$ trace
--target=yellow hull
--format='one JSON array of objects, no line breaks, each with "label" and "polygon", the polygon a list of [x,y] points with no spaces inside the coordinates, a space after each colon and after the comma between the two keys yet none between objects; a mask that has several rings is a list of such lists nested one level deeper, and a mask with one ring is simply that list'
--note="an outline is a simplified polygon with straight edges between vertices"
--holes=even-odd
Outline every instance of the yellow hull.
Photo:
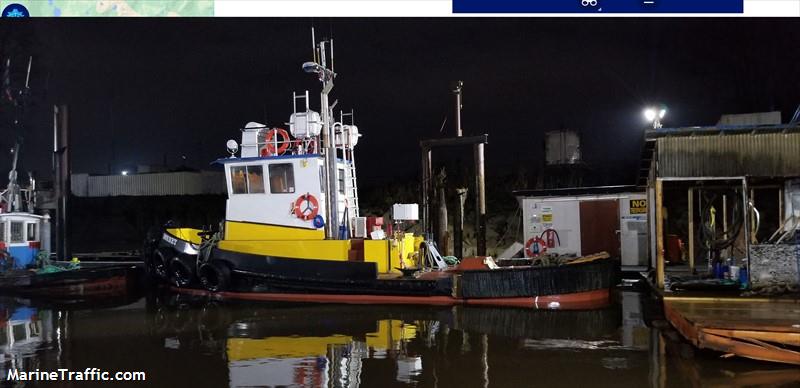
[{"label": "yellow hull", "polygon": [[[218,248],[227,251],[257,255],[298,259],[336,261],[346,262],[351,260],[351,253],[354,248],[354,240],[325,240],[323,230],[312,230],[299,228],[231,221],[226,221],[224,237],[218,244]],[[422,241],[421,237],[408,233],[399,239],[377,240],[363,240],[363,261],[375,263],[379,274],[399,273],[398,268],[409,268],[418,267],[419,246]],[[200,245],[201,239],[198,234],[200,230],[188,228],[171,228],[166,231],[179,239]],[[360,261],[361,252],[357,252],[354,259]]]}]

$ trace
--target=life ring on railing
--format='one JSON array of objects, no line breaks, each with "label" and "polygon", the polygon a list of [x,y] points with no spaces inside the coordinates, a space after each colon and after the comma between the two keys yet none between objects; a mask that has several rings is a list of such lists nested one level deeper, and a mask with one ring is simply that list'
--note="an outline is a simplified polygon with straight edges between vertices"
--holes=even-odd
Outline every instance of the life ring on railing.
[{"label": "life ring on railing", "polygon": [[[319,208],[319,204],[317,199],[309,193],[302,195],[294,202],[293,208],[295,216],[301,219],[301,220],[308,221],[313,219],[317,216]],[[305,206],[301,206],[303,203],[307,203]]]},{"label": "life ring on railing", "polygon": [[537,257],[543,254],[547,251],[547,244],[545,240],[538,236],[536,236],[531,238],[526,242],[525,247],[525,253],[526,257],[533,258]]},{"label": "life ring on railing", "polygon": [[[260,155],[263,156],[282,155],[289,147],[291,143],[288,132],[282,128],[274,128],[268,131],[265,141],[265,145],[260,150]],[[280,139],[275,139],[276,135],[280,137]]]}]

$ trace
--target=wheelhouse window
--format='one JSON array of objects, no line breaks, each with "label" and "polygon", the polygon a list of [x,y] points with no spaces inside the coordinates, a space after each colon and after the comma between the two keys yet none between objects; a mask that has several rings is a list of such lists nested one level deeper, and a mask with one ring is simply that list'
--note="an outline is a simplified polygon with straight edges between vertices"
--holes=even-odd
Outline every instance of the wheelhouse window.
[{"label": "wheelhouse window", "polygon": [[250,193],[264,193],[264,189],[263,168],[260,164],[255,166],[246,166],[247,171],[248,191]]},{"label": "wheelhouse window", "polygon": [[345,194],[346,190],[345,189],[345,170],[343,169],[338,169],[338,185],[339,191],[341,194]]},{"label": "wheelhouse window", "polygon": [[12,221],[10,225],[10,243],[20,243],[24,242],[23,229],[23,222],[20,221],[16,222]]},{"label": "wheelhouse window", "polygon": [[260,165],[253,165],[249,166],[237,166],[231,167],[231,178],[232,194],[245,194],[249,193],[253,194],[264,193],[263,167]]},{"label": "wheelhouse window", "polygon": [[290,163],[284,163],[280,164],[269,164],[270,193],[295,193],[295,186],[293,170],[293,165]]},{"label": "wheelhouse window", "polygon": [[231,168],[231,176],[232,194],[246,194],[247,192],[246,167],[242,166],[235,166]]},{"label": "wheelhouse window", "polygon": [[32,223],[28,223],[27,226],[27,241],[36,241],[37,239],[37,224]]},{"label": "wheelhouse window", "polygon": [[6,223],[4,222],[0,222],[0,242],[5,241],[5,237]]}]

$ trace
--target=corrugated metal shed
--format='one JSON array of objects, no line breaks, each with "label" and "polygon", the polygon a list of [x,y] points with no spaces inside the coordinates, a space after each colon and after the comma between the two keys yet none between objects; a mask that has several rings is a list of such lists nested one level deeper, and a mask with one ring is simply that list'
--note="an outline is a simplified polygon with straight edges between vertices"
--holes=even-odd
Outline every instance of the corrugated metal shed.
[{"label": "corrugated metal shed", "polygon": [[713,134],[696,128],[679,130],[656,137],[657,158],[658,162],[657,173],[658,177],[729,177],[742,176],[765,177],[800,177],[800,132],[789,130],[778,131],[752,128],[749,132],[745,129],[727,132],[715,129]]},{"label": "corrugated metal shed", "polygon": [[722,116],[717,124],[718,125],[749,125],[753,126],[758,125],[781,125],[781,111],[773,111],[771,112],[764,112],[744,114],[727,114]]},{"label": "corrugated metal shed", "polygon": [[210,194],[226,194],[226,185],[224,176],[222,172],[210,171],[200,172],[179,172],[121,175],[106,175],[94,176],[87,174],[72,174],[72,193],[79,197],[147,196],[197,195]]}]

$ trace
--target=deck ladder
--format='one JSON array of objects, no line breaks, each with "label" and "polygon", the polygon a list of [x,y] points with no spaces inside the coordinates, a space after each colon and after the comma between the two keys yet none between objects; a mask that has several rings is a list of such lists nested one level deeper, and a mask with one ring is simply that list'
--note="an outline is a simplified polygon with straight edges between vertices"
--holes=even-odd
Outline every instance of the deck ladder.
[{"label": "deck ladder", "polygon": [[[340,115],[342,146],[342,155],[350,180],[350,189],[351,191],[348,196],[352,201],[351,210],[352,208],[352,217],[359,217],[359,207],[358,190],[356,170],[355,157],[353,145],[351,143],[351,136],[350,129],[354,124],[354,114],[352,110],[348,114],[340,111]],[[346,118],[349,123],[344,125]]]}]

